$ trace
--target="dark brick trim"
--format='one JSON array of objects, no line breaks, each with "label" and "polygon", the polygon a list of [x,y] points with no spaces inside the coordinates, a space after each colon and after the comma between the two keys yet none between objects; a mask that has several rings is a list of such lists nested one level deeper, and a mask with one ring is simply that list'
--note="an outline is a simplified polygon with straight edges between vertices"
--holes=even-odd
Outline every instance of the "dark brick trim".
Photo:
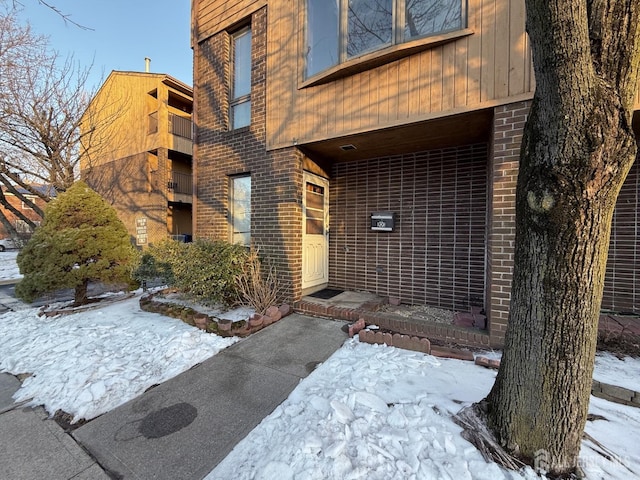
[{"label": "dark brick trim", "polygon": [[294,310],[302,314],[354,322],[362,318],[366,324],[374,324],[385,330],[404,335],[432,340],[438,340],[445,343],[451,343],[473,347],[488,347],[491,341],[487,332],[476,329],[468,329],[451,325],[432,323],[413,322],[405,317],[384,313],[368,311],[364,308],[354,309],[323,305],[316,303],[300,300],[293,304]]}]

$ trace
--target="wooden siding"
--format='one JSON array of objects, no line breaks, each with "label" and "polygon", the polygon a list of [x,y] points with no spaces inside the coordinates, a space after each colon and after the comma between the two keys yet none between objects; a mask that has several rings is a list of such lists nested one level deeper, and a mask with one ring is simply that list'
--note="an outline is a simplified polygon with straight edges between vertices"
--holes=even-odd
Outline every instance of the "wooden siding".
[{"label": "wooden siding", "polygon": [[[385,64],[321,84],[305,85],[304,72],[304,30],[305,0],[270,0],[268,4],[267,75],[267,149],[275,149],[427,120],[530,99],[535,88],[529,40],[525,32],[525,0],[468,0],[468,28],[472,33]],[[267,0],[194,0],[194,43],[236,24],[267,4]],[[640,109],[640,87],[635,103]]]},{"label": "wooden siding", "polygon": [[[169,113],[190,118],[189,114],[168,105],[168,98],[170,90],[177,96],[183,98],[186,103],[192,102],[192,97],[170,87],[163,80],[167,77],[163,74],[113,71],[93,99],[84,117],[83,131],[89,151],[87,155],[83,155],[81,169],[110,162],[115,159],[128,157],[143,152],[163,148],[173,149],[191,155],[192,140],[175,138],[168,130]],[[157,131],[149,134],[149,114],[156,112]],[[153,90],[157,92],[155,97],[149,94]],[[88,133],[89,128],[94,130],[93,134]]]},{"label": "wooden siding", "polygon": [[217,0],[193,0],[192,9],[192,22],[194,27],[193,36],[193,40],[197,43],[249,17],[254,12],[265,6],[268,2],[265,0],[227,0],[223,1]]},{"label": "wooden siding", "polygon": [[268,148],[277,148],[387,127],[396,126],[516,101],[531,97],[534,86],[528,41],[525,31],[525,13],[523,0],[469,0],[468,27],[473,33],[392,62],[321,85],[304,87],[304,2],[288,2],[273,0],[269,3],[269,20],[267,118]]}]

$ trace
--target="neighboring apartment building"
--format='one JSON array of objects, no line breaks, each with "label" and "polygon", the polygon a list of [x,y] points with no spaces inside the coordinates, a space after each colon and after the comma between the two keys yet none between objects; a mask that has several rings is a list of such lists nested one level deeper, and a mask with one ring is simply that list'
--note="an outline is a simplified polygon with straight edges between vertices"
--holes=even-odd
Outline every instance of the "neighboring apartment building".
[{"label": "neighboring apartment building", "polygon": [[171,236],[181,238],[192,236],[192,112],[193,100],[191,87],[166,74],[113,71],[92,100],[82,123],[84,149],[81,162],[81,178],[114,206],[136,245],[143,247]]},{"label": "neighboring apartment building", "polygon": [[[37,226],[42,222],[42,218],[37,211],[6,187],[2,187],[2,194],[12,208],[7,208],[0,204],[0,209],[5,217],[15,229],[19,239],[25,240],[29,238],[33,232],[29,224],[20,217],[15,211],[27,218]],[[55,189],[49,185],[30,184],[31,192],[24,188],[16,186],[18,195],[22,195],[35,204],[38,209],[43,210],[47,204],[43,197],[50,198],[54,198],[56,195]],[[6,228],[0,222],[0,238],[8,238],[12,237],[12,232],[7,232]]]},{"label": "neighboring apartment building", "polygon": [[[262,252],[276,259],[291,300],[327,286],[399,298],[406,304],[426,304],[461,311],[478,305],[486,311],[491,345],[502,344],[509,308],[515,226],[515,188],[522,131],[534,89],[532,62],[525,27],[524,0],[346,0],[341,2],[320,0],[194,0],[192,6],[196,143],[194,223],[197,237],[216,237],[260,245]],[[604,308],[640,311],[640,258],[637,253],[639,169],[635,165],[620,196],[613,229]]]}]

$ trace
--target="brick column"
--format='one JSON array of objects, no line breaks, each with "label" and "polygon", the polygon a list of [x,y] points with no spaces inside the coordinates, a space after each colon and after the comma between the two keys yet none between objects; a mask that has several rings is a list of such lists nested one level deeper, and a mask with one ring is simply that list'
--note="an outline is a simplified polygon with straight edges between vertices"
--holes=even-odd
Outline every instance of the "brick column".
[{"label": "brick column", "polygon": [[267,151],[266,142],[266,47],[267,11],[265,6],[251,15],[252,51],[251,126],[234,130],[229,128],[230,54],[229,32],[223,31],[201,42],[195,47],[195,73],[194,100],[197,106],[197,138],[195,144],[197,154],[194,158],[196,190],[194,222],[197,238],[229,239],[229,180],[232,175],[251,174],[251,236],[253,244],[259,247],[261,255],[274,262],[288,302],[298,300],[301,295],[302,229],[302,153],[294,147]]},{"label": "brick column", "polygon": [[519,102],[495,108],[490,161],[490,194],[489,205],[487,263],[487,312],[491,346],[503,346],[508,318],[514,258],[515,222],[515,195],[522,133],[531,102]]}]

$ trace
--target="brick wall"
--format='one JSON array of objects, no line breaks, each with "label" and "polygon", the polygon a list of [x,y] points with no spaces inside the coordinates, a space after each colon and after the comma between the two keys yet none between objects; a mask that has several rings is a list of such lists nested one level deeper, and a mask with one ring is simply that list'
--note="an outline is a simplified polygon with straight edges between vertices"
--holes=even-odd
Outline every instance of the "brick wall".
[{"label": "brick wall", "polygon": [[[330,285],[343,288],[373,292],[379,295],[397,297],[408,304],[426,304],[457,310],[468,309],[471,303],[482,305],[485,279],[485,240],[487,189],[487,144],[474,145],[363,161],[346,162],[334,165],[330,193],[331,231],[330,244]],[[370,229],[370,214],[375,211],[391,211],[396,213],[396,229],[392,232],[377,232]]]},{"label": "brick wall", "polygon": [[262,254],[274,260],[289,301],[300,297],[302,262],[301,232],[302,212],[301,206],[302,190],[302,155],[295,147],[266,152],[265,124],[266,120],[266,7],[251,15],[252,48],[251,126],[235,130],[229,130],[229,97],[230,75],[229,67],[230,45],[229,32],[222,32],[203,41],[195,47],[195,80],[194,97],[197,119],[195,171],[196,198],[194,208],[194,235],[200,238],[230,239],[229,210],[229,176],[251,173],[252,189],[251,232],[252,240],[260,249]]},{"label": "brick wall", "polygon": [[640,246],[639,242],[640,234],[640,170],[638,157],[631,169],[618,197],[613,218],[608,261],[606,272],[602,308],[617,311],[640,311]]},{"label": "brick wall", "polygon": [[[488,308],[489,324],[492,340],[495,344],[502,344],[508,318],[512,276],[515,233],[515,193],[522,133],[530,105],[527,101],[495,108],[491,171],[492,179],[492,190],[490,194],[488,257]],[[639,312],[640,307],[640,255],[638,240],[640,236],[640,168],[636,162],[632,168],[621,190],[614,214],[602,305],[604,309]]]},{"label": "brick wall", "polygon": [[[5,190],[4,195],[7,202],[26,217],[34,222],[40,222],[43,220],[36,211],[23,204],[22,200]],[[21,221],[18,216],[14,214],[11,210],[0,205],[0,209],[3,213],[5,217],[15,228],[18,222]],[[44,210],[47,204],[43,199],[29,195],[28,197],[35,203],[38,208]],[[10,236],[4,226],[0,222],[0,238],[6,238]],[[28,237],[29,233],[24,235]]]},{"label": "brick wall", "polygon": [[[465,308],[483,294],[493,344],[500,345],[503,341],[508,318],[515,232],[515,191],[522,131],[530,105],[528,101],[495,107],[492,137],[489,142],[489,162],[485,145],[334,165],[330,188],[331,198],[330,284],[344,288],[369,290],[413,303],[423,302],[458,309]],[[302,258],[301,243],[302,154],[294,147],[267,152],[265,143],[266,11],[264,7],[251,15],[252,38],[252,121],[250,127],[229,131],[230,32],[221,32],[200,42],[194,49],[196,134],[194,173],[196,196],[194,204],[194,233],[196,237],[229,239],[229,176],[250,173],[252,180],[252,238],[264,254],[276,260],[281,279],[288,287],[288,298],[295,300],[300,296]],[[390,210],[398,213],[398,230],[390,234],[369,231],[369,215],[376,210]],[[620,229],[636,211],[635,203],[627,213],[618,213]],[[617,297],[620,280],[614,285],[608,280],[607,287]],[[625,289],[634,282],[639,268],[623,277],[630,279]],[[617,258],[624,259],[630,250],[618,250]],[[483,231],[474,221],[483,218]],[[629,195],[637,195],[637,185]],[[621,229],[618,236],[628,235]]]},{"label": "brick wall", "polygon": [[494,111],[493,140],[491,146],[490,181],[487,258],[487,296],[486,305],[492,344],[503,345],[508,317],[514,257],[515,223],[515,197],[522,133],[531,102],[519,102],[498,107]]}]

